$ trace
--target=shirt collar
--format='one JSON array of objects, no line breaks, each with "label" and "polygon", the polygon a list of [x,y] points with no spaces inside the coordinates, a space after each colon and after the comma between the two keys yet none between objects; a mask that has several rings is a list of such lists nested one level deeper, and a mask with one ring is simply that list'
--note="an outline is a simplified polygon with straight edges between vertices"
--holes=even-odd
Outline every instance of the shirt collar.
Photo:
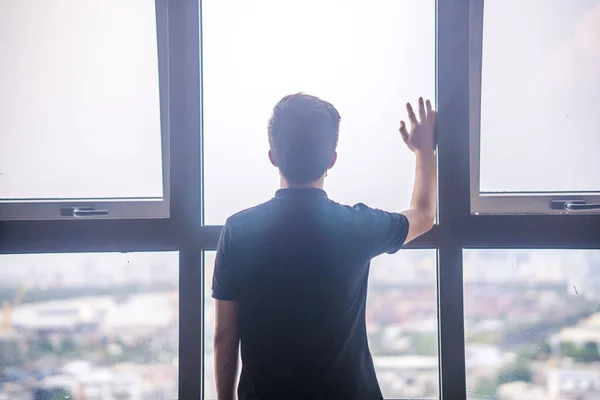
[{"label": "shirt collar", "polygon": [[328,198],[327,194],[323,189],[315,188],[286,188],[286,189],[278,189],[274,197],[279,198]]}]

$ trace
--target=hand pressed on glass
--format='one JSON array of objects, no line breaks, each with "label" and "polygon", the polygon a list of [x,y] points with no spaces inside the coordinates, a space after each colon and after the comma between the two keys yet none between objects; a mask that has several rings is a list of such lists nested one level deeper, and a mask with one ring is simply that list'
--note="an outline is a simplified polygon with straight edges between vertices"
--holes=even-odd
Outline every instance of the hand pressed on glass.
[{"label": "hand pressed on glass", "polygon": [[410,150],[416,153],[425,151],[434,150],[437,145],[437,138],[435,134],[435,128],[437,112],[432,109],[430,100],[427,100],[425,105],[422,96],[419,100],[419,122],[410,103],[408,102],[406,106],[411,127],[410,132],[407,130],[405,122],[401,121],[399,130],[404,141]]}]

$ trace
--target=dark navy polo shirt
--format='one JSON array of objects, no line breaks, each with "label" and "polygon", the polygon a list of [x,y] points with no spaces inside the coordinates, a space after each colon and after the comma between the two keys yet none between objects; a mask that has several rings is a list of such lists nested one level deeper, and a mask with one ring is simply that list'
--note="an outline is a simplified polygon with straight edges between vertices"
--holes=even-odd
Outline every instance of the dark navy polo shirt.
[{"label": "dark navy polo shirt", "polygon": [[238,392],[239,400],[326,399],[361,400],[382,399],[367,341],[365,313],[368,276],[371,259],[383,253],[394,253],[400,249],[408,234],[408,221],[404,215],[370,208],[363,204],[345,206],[330,200],[322,189],[280,189],[273,199],[256,207],[243,211],[228,218],[219,240],[212,285],[213,298],[238,302],[242,366]]}]

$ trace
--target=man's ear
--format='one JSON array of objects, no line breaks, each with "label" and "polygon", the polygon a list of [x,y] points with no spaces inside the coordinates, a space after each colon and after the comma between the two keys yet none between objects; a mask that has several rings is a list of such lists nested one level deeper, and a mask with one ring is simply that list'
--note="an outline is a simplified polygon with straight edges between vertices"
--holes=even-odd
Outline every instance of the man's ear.
[{"label": "man's ear", "polygon": [[337,151],[334,151],[331,162],[328,168],[329,169],[333,168],[333,167],[335,164],[337,160]]},{"label": "man's ear", "polygon": [[274,167],[278,168],[277,162],[275,160],[272,150],[269,150],[268,154],[269,158],[269,159],[271,163]]}]

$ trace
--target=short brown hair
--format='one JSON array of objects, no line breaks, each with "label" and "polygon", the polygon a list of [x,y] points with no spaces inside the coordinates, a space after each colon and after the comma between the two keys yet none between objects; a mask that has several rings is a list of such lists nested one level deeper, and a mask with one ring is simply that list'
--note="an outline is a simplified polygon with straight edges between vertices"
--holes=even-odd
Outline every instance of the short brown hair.
[{"label": "short brown hair", "polygon": [[338,143],[340,115],[333,105],[314,96],[298,93],[299,94],[288,95],[278,102],[269,121],[268,128],[269,143],[274,160],[278,165],[281,173],[288,182],[295,184],[305,184],[313,182],[321,177],[329,167]]}]

